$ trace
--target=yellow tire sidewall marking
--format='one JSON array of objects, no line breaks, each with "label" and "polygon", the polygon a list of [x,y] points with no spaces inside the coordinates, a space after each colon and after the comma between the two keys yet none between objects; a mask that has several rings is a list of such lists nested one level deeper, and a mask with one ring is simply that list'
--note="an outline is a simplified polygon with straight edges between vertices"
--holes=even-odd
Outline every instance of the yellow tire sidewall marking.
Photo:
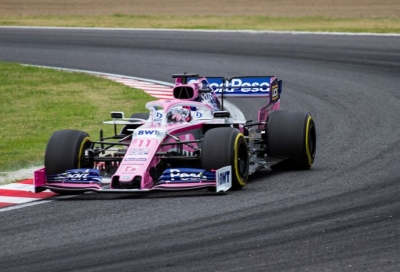
[{"label": "yellow tire sidewall marking", "polygon": [[239,153],[238,146],[239,141],[242,137],[244,140],[244,135],[241,133],[239,133],[236,137],[234,145],[234,167],[235,175],[239,184],[242,186],[243,186],[246,184],[246,180],[243,180],[238,170],[238,151]]},{"label": "yellow tire sidewall marking", "polygon": [[78,168],[81,168],[81,160],[80,160],[82,156],[83,150],[83,148],[86,143],[86,142],[91,141],[90,137],[86,137],[82,140],[78,155]]},{"label": "yellow tire sidewall marking", "polygon": [[310,166],[312,166],[313,162],[311,157],[309,145],[310,145],[309,141],[310,125],[311,121],[313,120],[311,116],[309,116],[307,120],[306,129],[305,139],[305,143],[306,153],[309,165]]}]

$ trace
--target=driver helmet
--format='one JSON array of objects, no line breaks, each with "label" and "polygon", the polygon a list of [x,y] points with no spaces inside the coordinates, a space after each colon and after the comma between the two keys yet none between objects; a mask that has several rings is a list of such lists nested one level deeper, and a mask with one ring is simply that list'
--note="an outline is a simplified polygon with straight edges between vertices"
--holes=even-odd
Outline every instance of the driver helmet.
[{"label": "driver helmet", "polygon": [[167,118],[168,122],[172,123],[181,122],[189,122],[192,120],[190,106],[183,106],[181,107],[176,107],[170,110],[167,114]]}]

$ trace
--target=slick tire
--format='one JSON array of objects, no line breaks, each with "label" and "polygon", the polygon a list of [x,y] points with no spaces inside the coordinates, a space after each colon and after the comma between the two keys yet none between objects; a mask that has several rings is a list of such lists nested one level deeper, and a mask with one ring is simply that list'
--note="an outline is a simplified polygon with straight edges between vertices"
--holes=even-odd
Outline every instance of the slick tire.
[{"label": "slick tire", "polygon": [[267,124],[267,153],[269,157],[287,157],[288,159],[270,168],[277,170],[295,169],[298,170],[306,170],[311,168],[315,159],[316,149],[316,131],[313,119],[309,112],[301,112],[280,110],[271,112]]},{"label": "slick tire", "polygon": [[91,168],[93,166],[87,164],[84,159],[85,150],[91,147],[92,143],[90,137],[86,132],[75,130],[60,130],[53,133],[48,142],[45,153],[45,159],[44,163],[46,171],[46,174],[55,174],[62,173],[70,169],[83,168],[87,167]]},{"label": "slick tire", "polygon": [[[47,175],[63,173],[67,170],[81,168],[92,168],[93,166],[84,158],[85,150],[91,147],[92,143],[90,137],[86,132],[75,130],[60,130],[53,133],[48,142],[45,153],[45,159],[44,163],[45,169]],[[61,194],[75,194],[80,193],[75,191],[65,191],[51,190],[54,192]]]},{"label": "slick tire", "polygon": [[143,119],[147,120],[149,117],[149,113],[145,112],[146,113],[136,113],[132,114],[130,118],[136,118]]},{"label": "slick tire", "polygon": [[[130,116],[130,118],[134,118],[143,119],[147,120],[149,117],[149,113],[145,112],[146,113],[135,113]],[[127,130],[129,129],[135,129],[139,126],[137,125],[126,125],[121,129],[120,134],[131,134],[131,132]]]},{"label": "slick tire", "polygon": [[238,129],[227,127],[209,129],[205,134],[202,142],[201,159],[201,166],[208,171],[231,165],[232,167],[232,190],[238,190],[244,187],[248,179],[249,163],[248,150],[247,143],[242,133],[240,133]]}]

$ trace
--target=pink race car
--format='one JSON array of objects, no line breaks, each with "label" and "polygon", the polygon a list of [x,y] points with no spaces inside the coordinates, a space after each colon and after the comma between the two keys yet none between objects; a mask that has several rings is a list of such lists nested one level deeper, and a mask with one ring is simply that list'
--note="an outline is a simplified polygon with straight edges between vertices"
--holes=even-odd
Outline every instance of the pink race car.
[{"label": "pink race car", "polygon": [[[313,165],[316,149],[316,133],[314,121],[310,113],[279,110],[282,82],[272,76],[235,77],[228,79],[221,77],[200,77],[196,74],[185,74],[172,75],[176,82],[173,91],[174,99],[153,101],[145,104],[149,112],[133,114],[130,118],[125,118],[123,112],[111,112],[112,120],[103,123],[114,125],[114,135],[105,138],[101,130],[99,141],[93,141],[87,133],[79,130],[58,130],[50,137],[45,151],[44,168],[36,171],[34,175],[35,193],[48,189],[61,194],[74,194],[88,191],[103,192],[146,192],[156,190],[182,190],[206,188],[219,192],[244,188],[249,176],[258,170],[268,168],[285,168],[308,169]],[[261,97],[265,99],[265,105],[259,110],[257,122],[243,120],[231,115],[223,104],[225,97]]]}]

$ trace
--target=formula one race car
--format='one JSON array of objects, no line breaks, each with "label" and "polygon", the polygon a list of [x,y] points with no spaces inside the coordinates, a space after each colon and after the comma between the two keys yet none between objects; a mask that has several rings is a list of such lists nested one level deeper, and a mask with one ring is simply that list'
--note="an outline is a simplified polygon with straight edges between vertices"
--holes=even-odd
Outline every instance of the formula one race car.
[{"label": "formula one race car", "polygon": [[[248,176],[260,169],[271,168],[285,168],[308,169],[313,165],[316,149],[316,133],[314,121],[310,113],[279,110],[282,82],[273,76],[257,77],[236,77],[228,79],[221,77],[200,77],[196,74],[174,74],[175,84],[173,91],[174,99],[153,101],[146,104],[149,113],[137,113],[126,119],[123,112],[111,112],[112,121],[103,122],[114,126],[114,135],[105,138],[101,129],[99,141],[93,141],[86,132],[75,130],[58,130],[50,137],[45,151],[44,168],[36,171],[34,175],[35,193],[48,189],[61,194],[82,193],[87,191],[106,192],[146,192],[154,190],[182,190],[208,188],[217,192],[240,189],[246,184]],[[264,97],[266,103],[258,112],[257,122],[240,120],[232,116],[223,104],[225,97]]]}]

